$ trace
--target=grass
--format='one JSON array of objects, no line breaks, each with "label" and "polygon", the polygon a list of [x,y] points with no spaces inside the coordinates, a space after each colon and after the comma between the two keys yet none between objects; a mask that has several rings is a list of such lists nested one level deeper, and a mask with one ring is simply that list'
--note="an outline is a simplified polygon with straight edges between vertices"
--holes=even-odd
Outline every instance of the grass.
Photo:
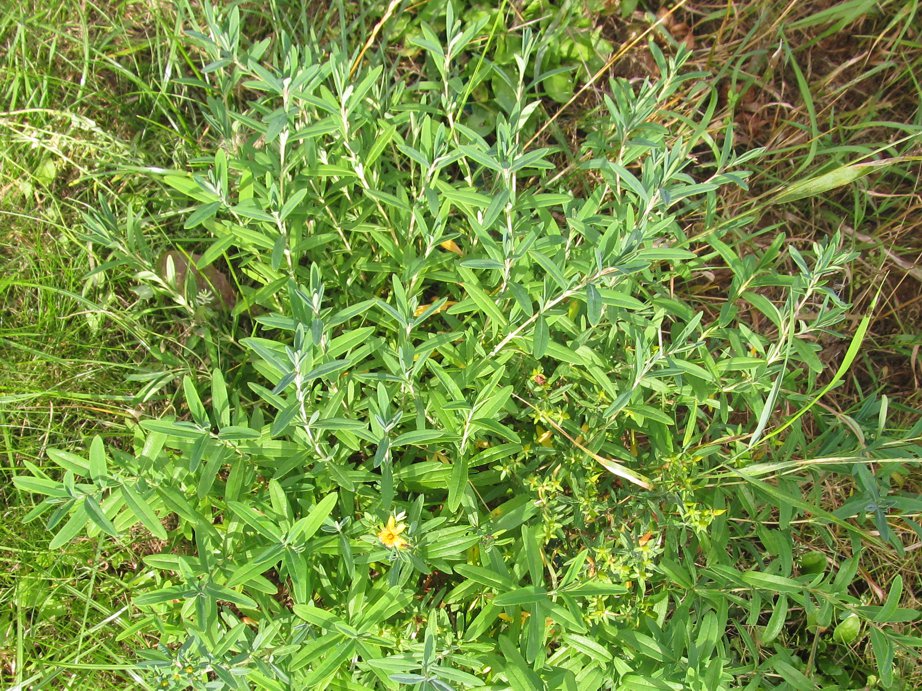
[{"label": "grass", "polygon": [[[123,434],[125,417],[132,408],[133,388],[124,378],[139,360],[124,332],[114,332],[98,307],[88,314],[102,320],[95,330],[90,326],[86,304],[66,295],[80,295],[86,254],[73,244],[43,229],[46,224],[19,220],[21,231],[4,247],[5,255],[0,346],[2,391],[0,395],[0,422],[2,426],[3,472],[7,478],[27,462],[46,467],[45,449],[51,446],[71,447],[92,431],[114,436]],[[101,560],[95,543],[78,543],[61,553],[47,551],[47,537],[38,525],[21,523],[32,504],[31,498],[8,485],[2,494],[5,507],[0,541],[4,575],[0,589],[4,612],[1,650],[5,683],[59,683],[66,670],[55,663],[74,663],[103,656],[111,660],[113,623],[106,624],[101,637],[95,627],[125,607],[125,588],[108,565],[114,560],[125,562],[125,554],[108,554]]]},{"label": "grass", "polygon": [[[801,246],[838,230],[858,254],[842,288],[853,308],[853,325],[861,314],[869,313],[878,291],[880,296],[864,348],[844,385],[825,398],[822,405],[847,421],[867,414],[868,402],[885,396],[891,404],[887,430],[897,436],[919,422],[918,349],[922,342],[922,324],[917,298],[922,275],[918,269],[922,254],[922,217],[918,213],[922,190],[922,88],[917,76],[922,68],[922,38],[916,28],[922,8],[917,2],[803,3],[756,9],[715,8],[713,14],[700,7],[694,19],[705,31],[716,30],[722,38],[702,60],[703,70],[725,65],[718,76],[737,95],[735,107],[726,109],[744,141],[768,149],[752,180],[754,191],[768,197],[797,179],[813,178],[843,165],[877,162],[885,164],[858,182],[797,203],[758,209],[760,202],[741,199],[736,211],[756,205],[758,230],[738,234],[741,246],[757,247],[769,241],[776,228],[787,229],[791,241]],[[869,589],[879,600],[897,572],[919,592],[921,563],[916,549],[905,556],[889,550],[870,550],[863,574]],[[833,508],[854,490],[848,483],[834,482],[821,489],[823,504]],[[840,346],[825,343],[820,357],[833,368],[842,355]],[[918,494],[922,486],[918,467],[905,478],[906,487]],[[919,545],[919,538],[910,531],[903,536],[907,545]],[[848,552],[846,545],[837,542],[831,554]],[[907,603],[916,602],[916,595],[907,594]]]},{"label": "grass", "polygon": [[[167,15],[152,12],[150,3],[121,3],[101,8],[92,4],[32,2],[6,7],[0,17],[0,45],[4,46],[0,75],[0,140],[0,221],[5,229],[0,247],[0,440],[5,478],[28,462],[45,468],[47,447],[73,448],[95,432],[114,439],[125,435],[125,421],[140,413],[137,374],[159,364],[143,344],[161,346],[153,321],[145,322],[127,272],[109,282],[85,278],[100,256],[78,235],[81,213],[104,187],[132,191],[110,173],[125,165],[161,160],[176,151],[176,136],[163,136],[179,119],[150,77],[172,58],[157,52],[176,41],[164,41]],[[0,634],[0,685],[36,688],[84,687],[124,688],[126,677],[108,669],[125,661],[125,643],[114,640],[123,627],[128,580],[136,576],[137,562],[132,544],[102,553],[96,541],[78,542],[57,553],[47,551],[47,536],[38,524],[22,524],[32,499],[4,482],[0,598],[4,612]]]},{"label": "grass", "polygon": [[[884,306],[877,314],[868,349],[863,354],[861,380],[837,392],[848,400],[859,400],[873,389],[897,396],[912,410],[918,408],[918,392],[905,388],[914,366],[906,351],[906,342],[918,342],[919,322],[912,323],[911,308],[908,322],[893,324],[911,305],[920,277],[916,267],[922,254],[922,221],[914,211],[918,208],[922,167],[922,86],[917,79],[922,63],[920,36],[913,28],[922,10],[917,2],[786,4],[763,9],[723,7],[710,12],[702,6],[689,20],[722,37],[702,59],[701,66],[716,72],[737,103],[725,113],[736,122],[742,141],[768,149],[753,178],[753,191],[767,195],[797,179],[811,178],[838,167],[869,161],[889,161],[857,184],[835,190],[792,206],[770,207],[760,213],[758,223],[765,228],[796,228],[791,240],[803,244],[838,230],[861,255],[853,268],[846,291],[857,315],[864,312],[880,286]],[[759,242],[750,230],[740,242]],[[742,206],[760,203],[742,199]]]},{"label": "grass", "polygon": [[[144,266],[119,266],[102,280],[85,278],[101,257],[81,234],[81,220],[101,190],[113,191],[142,208],[152,187],[120,172],[134,166],[171,166],[196,156],[206,127],[186,105],[195,88],[175,81],[194,64],[177,31],[188,17],[164,2],[58,3],[33,0],[0,13],[0,218],[5,230],[0,245],[0,453],[6,479],[29,463],[47,468],[46,448],[78,448],[95,433],[114,439],[125,436],[125,421],[172,406],[167,385],[185,371],[207,372],[209,330],[175,326],[175,314],[137,296],[133,274]],[[719,200],[721,214],[749,220],[733,232],[738,255],[763,252],[780,228],[798,248],[838,231],[857,254],[842,290],[853,311],[842,332],[855,328],[880,294],[865,344],[844,383],[820,404],[861,430],[879,410],[867,401],[889,400],[883,436],[910,443],[922,437],[919,422],[922,336],[922,190],[919,182],[922,171],[922,39],[917,28],[922,10],[916,1],[757,3],[688,1],[656,32],[664,45],[694,37],[694,61],[720,94],[717,121],[734,124],[740,146],[766,148],[751,180],[752,194],[727,194]],[[147,643],[137,634],[117,640],[128,625],[128,597],[145,545],[79,541],[52,555],[46,548],[48,536],[38,523],[21,523],[33,500],[6,481],[2,492],[5,506],[0,535],[0,683],[21,688],[121,688],[132,679],[129,646]],[[905,607],[922,591],[922,536],[905,529],[906,554],[869,549],[862,572],[870,602],[881,603],[896,573],[903,574]],[[787,204],[770,204],[779,191],[843,167],[874,162],[878,167],[857,181]],[[284,23],[295,35],[317,26],[307,4],[272,3],[248,17],[254,34]],[[704,311],[719,312],[726,277],[718,271],[674,287]],[[601,89],[571,105],[555,125],[557,139],[576,141],[581,123],[592,118]],[[845,535],[825,536],[805,528],[799,535],[803,549],[818,549],[837,560],[852,550]],[[618,40],[651,26],[650,16],[599,19],[608,35]],[[836,507],[854,488],[842,480],[812,487],[819,503]],[[845,355],[841,342],[828,342],[818,353],[827,374]],[[639,74],[650,65],[637,47],[613,68]],[[368,37],[381,13],[347,7]],[[159,242],[177,231],[172,218],[154,219]],[[922,481],[917,466],[900,481],[916,494]],[[152,266],[153,248],[138,254]]]}]

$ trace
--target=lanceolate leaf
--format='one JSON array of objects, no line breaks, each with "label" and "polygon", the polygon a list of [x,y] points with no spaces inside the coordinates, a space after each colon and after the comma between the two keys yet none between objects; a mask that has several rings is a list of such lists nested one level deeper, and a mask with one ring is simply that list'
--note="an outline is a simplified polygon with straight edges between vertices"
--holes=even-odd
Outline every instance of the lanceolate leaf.
[{"label": "lanceolate leaf", "polygon": [[68,520],[58,532],[54,536],[49,544],[49,549],[57,549],[68,543],[83,531],[89,521],[89,516],[86,510],[83,502],[79,502]]},{"label": "lanceolate leaf", "polygon": [[338,496],[335,492],[326,496],[315,505],[306,516],[296,522],[289,532],[290,539],[297,541],[306,541],[314,535],[332,511],[338,500]]},{"label": "lanceolate leaf", "polygon": [[164,540],[168,537],[166,531],[150,505],[139,492],[132,488],[127,483],[121,486],[122,495],[127,505],[144,526],[157,538]]}]

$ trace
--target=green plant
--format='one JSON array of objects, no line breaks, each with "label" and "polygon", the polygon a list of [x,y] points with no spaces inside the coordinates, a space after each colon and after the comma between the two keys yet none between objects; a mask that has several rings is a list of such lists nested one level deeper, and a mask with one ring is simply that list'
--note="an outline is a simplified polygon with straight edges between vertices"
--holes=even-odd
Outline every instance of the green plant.
[{"label": "green plant", "polygon": [[[0,542],[4,575],[0,582],[0,687],[25,688],[72,686],[121,689],[140,682],[129,647],[146,645],[140,634],[119,641],[135,569],[150,540],[139,534],[119,544],[99,539],[75,541],[55,551],[48,550],[48,536],[40,522],[23,526],[22,519],[34,507],[35,495],[17,489],[10,480],[28,462],[54,475],[44,450],[49,446],[72,450],[97,432],[116,445],[125,437],[124,418],[145,408],[135,398],[139,371],[171,356],[172,339],[132,297],[130,275],[109,264],[104,275],[86,276],[100,262],[100,254],[78,236],[82,213],[101,190],[122,200],[146,196],[148,182],[135,175],[127,182],[112,178],[107,172],[143,162],[165,165],[187,158],[180,135],[166,136],[185,127],[174,106],[182,102],[160,92],[160,79],[170,72],[178,43],[166,12],[145,2],[101,3],[51,3],[37,0],[4,5],[0,12],[0,218],[0,437],[3,519]],[[188,351],[172,359],[173,374],[192,370]]]},{"label": "green plant", "polygon": [[[884,541],[801,493],[799,480],[823,469],[877,461],[899,470],[915,449],[881,439],[889,455],[843,445],[815,404],[848,372],[868,325],[862,322],[832,377],[817,355],[819,339],[840,338],[847,309],[834,284],[851,256],[836,235],[802,252],[778,239],[744,257],[725,241],[726,231],[750,219],[719,219],[719,188],[745,185],[743,166],[760,152],[736,153],[732,129],[715,141],[709,125],[718,95],[684,66],[686,51],[669,58],[651,44],[658,80],[610,82],[601,124],[582,146],[579,165],[556,174],[562,151],[526,146],[542,108],[537,77],[527,69],[543,39],[523,30],[513,77],[490,67],[510,88],[510,99],[495,98],[495,125],[475,130],[463,118],[489,18],[462,24],[449,4],[442,32],[423,29],[421,74],[360,67],[351,53],[283,36],[247,44],[238,8],[219,15],[205,5],[205,23],[189,35],[204,65],[192,85],[207,94],[202,114],[218,141],[214,152],[160,178],[182,198],[184,229],[205,233],[198,267],[223,260],[240,280],[235,315],[252,323],[241,360],[214,368],[209,385],[184,377],[182,416],[140,422],[131,445],[109,447],[94,437],[85,456],[49,450],[61,477],[28,463],[16,486],[48,497],[28,517],[45,517],[55,550],[81,534],[125,539],[139,525],[168,544],[133,586],[142,615],[123,635],[157,632],[160,646],[139,652],[152,684],[180,688],[216,680],[231,688],[397,687],[448,688],[712,688],[774,685],[778,676],[809,689],[825,651],[869,639],[883,684],[894,685],[894,653],[919,641],[890,627],[917,615],[899,606],[903,582],[894,582],[884,606],[865,603],[851,589],[859,563],[855,556],[829,566],[801,556],[789,526],[808,517],[817,531],[842,532],[855,552]],[[137,254],[104,207],[86,219],[87,236],[122,263]],[[732,274],[726,300],[715,310],[676,295],[674,285],[692,287],[716,269]],[[831,666],[820,673],[842,685],[866,682]],[[787,461],[798,452],[839,445],[834,454]],[[880,494],[881,485],[855,469],[864,492]],[[142,272],[155,290],[175,295],[174,286]],[[777,272],[784,253],[797,269],[789,275]],[[667,106],[678,95],[690,106],[678,113]],[[140,227],[129,213],[129,240]]]}]

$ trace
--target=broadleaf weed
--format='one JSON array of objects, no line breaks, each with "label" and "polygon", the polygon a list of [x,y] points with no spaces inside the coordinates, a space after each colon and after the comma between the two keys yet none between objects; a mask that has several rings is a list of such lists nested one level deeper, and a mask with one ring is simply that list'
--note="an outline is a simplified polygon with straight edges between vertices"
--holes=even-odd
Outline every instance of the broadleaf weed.
[{"label": "broadleaf weed", "polygon": [[[557,70],[573,54],[592,64],[582,39],[564,42],[529,3],[523,30],[500,35],[495,13],[459,14],[453,4],[430,3],[417,23],[399,16],[395,30],[413,69],[382,51],[286,35],[250,42],[239,5],[221,12],[207,3],[187,36],[191,75],[182,83],[200,92],[195,120],[208,125],[207,150],[177,169],[148,169],[166,192],[143,211],[104,196],[85,220],[85,236],[113,263],[130,266],[150,297],[169,296],[205,347],[210,379],[185,377],[176,414],[139,422],[130,445],[105,447],[97,436],[85,455],[51,451],[59,477],[38,471],[15,478],[20,489],[47,496],[30,518],[46,520],[55,549],[83,535],[126,540],[138,525],[167,541],[134,591],[140,626],[160,641],[138,655],[151,683],[169,689],[220,683],[229,688],[475,688],[728,688],[739,678],[755,686],[774,676],[810,680],[818,638],[851,645],[866,629],[883,676],[893,677],[893,650],[919,643],[889,626],[917,616],[901,606],[902,580],[875,606],[850,591],[858,561],[807,559],[789,526],[810,519],[819,531],[847,530],[854,550],[893,543],[888,511],[917,512],[917,500],[892,490],[899,477],[872,474],[862,465],[888,453],[886,434],[860,455],[824,435],[813,407],[846,373],[864,334],[860,332],[831,381],[818,353],[820,341],[843,338],[849,307],[837,282],[854,256],[837,234],[803,252],[779,239],[745,256],[727,238],[736,221],[719,220],[718,196],[728,185],[743,189],[759,152],[736,153],[732,133],[714,138],[714,92],[686,67],[690,53],[648,46],[656,78],[609,80],[591,131],[570,150],[543,138],[533,147],[549,98],[564,103],[571,97]],[[814,472],[821,462],[831,467],[855,465],[861,496],[830,511],[785,472]],[[197,236],[194,252],[174,256],[157,272],[141,219],[149,214]],[[717,269],[731,274],[719,309],[707,309],[682,295]],[[813,653],[804,661],[776,643],[793,609],[804,613],[792,638],[814,636]],[[802,449],[825,449],[829,459],[789,461]],[[220,264],[231,280],[200,284]],[[169,376],[147,387],[148,397],[172,383]],[[868,513],[876,535],[851,517]],[[782,255],[795,270],[778,271]]]}]

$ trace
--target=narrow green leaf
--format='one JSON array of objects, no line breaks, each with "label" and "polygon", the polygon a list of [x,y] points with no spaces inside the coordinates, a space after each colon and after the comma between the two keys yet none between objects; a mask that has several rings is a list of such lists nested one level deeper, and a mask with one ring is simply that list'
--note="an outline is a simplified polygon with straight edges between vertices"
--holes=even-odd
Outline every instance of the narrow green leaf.
[{"label": "narrow green leaf", "polygon": [[642,655],[658,662],[664,662],[668,659],[671,659],[671,655],[667,648],[650,636],[639,631],[627,630],[623,630],[619,637],[629,646]]},{"label": "narrow green leaf", "polygon": [[134,603],[139,606],[154,605],[174,600],[188,598],[195,592],[182,586],[172,586],[142,594],[134,598]]},{"label": "narrow green leaf", "polygon": [[600,322],[602,316],[603,304],[601,296],[598,290],[593,284],[586,285],[587,297],[587,315],[590,325],[595,326]]},{"label": "narrow green leaf", "polygon": [[222,600],[230,602],[238,606],[254,609],[259,608],[254,600],[249,597],[229,588],[213,583],[209,583],[204,586],[204,591],[209,595],[217,600]]},{"label": "narrow green leaf", "polygon": [[16,487],[24,491],[49,496],[60,498],[66,498],[69,496],[63,484],[60,482],[45,478],[28,476],[13,476],[13,482]]},{"label": "narrow green leaf", "polygon": [[168,538],[167,532],[158,518],[150,505],[141,494],[127,484],[123,484],[121,488],[122,495],[128,507],[148,530],[156,537],[163,540]]},{"label": "narrow green leaf", "polygon": [[282,221],[286,220],[300,205],[303,201],[307,194],[308,190],[305,186],[299,189],[296,189],[286,201],[283,206],[280,213],[280,217]]},{"label": "narrow green leaf", "polygon": [[876,628],[870,628],[870,637],[880,679],[885,689],[892,686],[893,680],[893,668],[894,656],[893,645],[887,636],[880,630]]},{"label": "narrow green leaf", "polygon": [[804,590],[804,585],[795,580],[772,574],[755,571],[746,571],[741,576],[742,580],[753,587],[769,591],[781,593],[798,593]]},{"label": "narrow green leaf", "polygon": [[104,480],[107,476],[107,459],[104,445],[100,436],[95,435],[90,445],[89,454],[89,467],[90,477],[95,481]]},{"label": "narrow green leaf", "polygon": [[289,537],[292,541],[305,542],[311,538],[317,531],[332,511],[338,499],[338,494],[334,492],[326,496],[311,509],[309,513],[294,524],[289,532]]},{"label": "narrow green leaf", "polygon": [[535,586],[528,586],[519,588],[500,594],[492,601],[495,605],[503,607],[512,606],[522,606],[540,603],[548,600],[547,593],[543,587]]},{"label": "narrow green leaf", "polygon": [[72,472],[78,475],[85,475],[89,473],[89,465],[87,460],[70,452],[53,449],[48,449],[47,454],[54,462],[64,469]]},{"label": "narrow green leaf", "polygon": [[351,365],[351,360],[342,359],[325,363],[313,369],[304,376],[304,380],[308,382],[315,380],[313,379],[328,377],[336,373],[343,371]]},{"label": "narrow green leaf", "polygon": [[219,369],[215,368],[212,373],[212,405],[218,426],[223,427],[230,426],[230,408],[226,384],[223,375]]},{"label": "narrow green leaf", "polygon": [[252,528],[265,537],[270,540],[277,541],[281,541],[282,533],[272,520],[268,517],[260,513],[254,508],[246,504],[234,501],[229,501],[227,505],[231,512]]},{"label": "narrow green leaf", "polygon": [[87,514],[91,521],[97,525],[103,531],[112,536],[117,536],[118,532],[112,522],[105,514],[102,508],[96,499],[92,496],[85,496],[84,506]]},{"label": "narrow green leaf", "polygon": [[873,171],[876,166],[871,164],[859,164],[843,165],[831,171],[813,178],[796,182],[790,185],[771,200],[775,204],[784,204],[815,196],[824,194],[834,189],[850,184]]},{"label": "narrow green leaf", "polygon": [[452,465],[451,474],[448,487],[448,510],[454,512],[459,507],[468,483],[468,460],[466,455],[455,459]]},{"label": "narrow green leaf", "polygon": [[903,580],[901,575],[897,574],[892,583],[888,595],[884,604],[880,611],[874,619],[879,622],[888,622],[899,606],[903,590]]},{"label": "narrow green leaf", "polygon": [[180,421],[160,420],[142,420],[140,424],[142,428],[152,432],[160,433],[172,438],[197,440],[208,433],[192,423]]},{"label": "narrow green leaf", "polygon": [[58,549],[68,543],[84,530],[89,518],[83,502],[79,502],[68,520],[52,539],[49,544],[49,549],[54,550]]},{"label": "narrow green leaf", "polygon": [[569,586],[561,591],[571,596],[578,597],[592,597],[608,595],[622,595],[629,591],[625,586],[618,584],[599,582],[585,582],[583,583]]},{"label": "narrow green leaf", "polygon": [[469,579],[481,585],[494,588],[498,590],[510,590],[514,587],[514,583],[507,577],[480,566],[467,564],[454,565],[454,571],[465,578]]},{"label": "narrow green leaf", "polygon": [[549,341],[549,328],[543,314],[538,317],[535,326],[535,330],[533,338],[533,354],[536,359],[542,359],[546,353]]},{"label": "narrow green leaf", "polygon": [[537,251],[531,251],[528,255],[535,260],[547,274],[557,285],[560,290],[568,290],[569,284],[564,274],[554,261],[542,253]]},{"label": "narrow green leaf", "polygon": [[508,322],[505,317],[491,297],[478,286],[469,282],[465,282],[463,286],[465,290],[480,310],[494,321],[500,327],[505,328]]},{"label": "narrow green leaf", "polygon": [[441,443],[452,441],[458,436],[441,430],[425,429],[420,430],[415,430],[403,433],[391,441],[391,448],[397,448],[401,446],[414,445],[425,445],[438,442]]},{"label": "narrow green leaf", "polygon": [[762,643],[768,645],[772,643],[780,633],[786,622],[788,610],[788,600],[786,595],[780,594],[777,599],[773,608],[771,617],[765,627],[762,637]]},{"label": "narrow green leaf", "polygon": [[185,399],[190,412],[196,424],[204,428],[211,427],[206,410],[202,403],[196,388],[191,378],[187,375],[183,377],[183,387]]},{"label": "narrow green leaf", "polygon": [[611,661],[613,657],[611,652],[606,648],[595,640],[588,637],[576,634],[565,635],[564,640],[581,653],[600,663],[605,664]]},{"label": "narrow green leaf", "polygon": [[544,689],[545,687],[538,675],[532,670],[519,650],[519,646],[506,636],[500,636],[499,641],[504,663],[502,670],[506,677],[511,689]]}]

